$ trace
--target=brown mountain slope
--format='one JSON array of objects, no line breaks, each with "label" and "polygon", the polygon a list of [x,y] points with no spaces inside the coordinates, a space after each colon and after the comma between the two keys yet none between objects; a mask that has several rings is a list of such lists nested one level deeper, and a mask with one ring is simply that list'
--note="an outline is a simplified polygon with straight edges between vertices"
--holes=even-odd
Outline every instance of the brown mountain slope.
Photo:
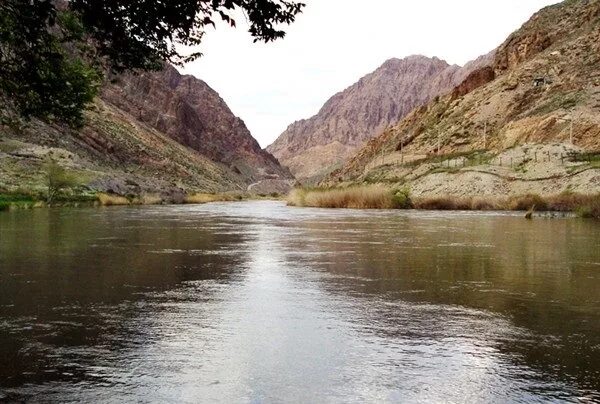
[{"label": "brown mountain slope", "polygon": [[214,161],[223,163],[253,182],[274,177],[292,179],[289,171],[282,168],[274,157],[262,149],[252,136],[242,120],[234,115],[218,94],[204,82],[192,76],[179,74],[173,66],[167,66],[162,72],[120,76],[114,83],[104,87],[101,98],[131,115],[136,119],[169,136]]},{"label": "brown mountain slope", "polygon": [[440,59],[421,56],[411,56],[404,59],[392,59],[387,61],[379,68],[342,92],[337,94],[327,101],[318,114],[309,119],[295,122],[271,145],[267,149],[299,179],[306,179],[321,174],[330,167],[343,162],[368,140],[390,125],[396,123],[413,109],[450,90],[464,79],[469,72],[490,61],[491,56],[483,57],[462,68],[449,65]]},{"label": "brown mountain slope", "polygon": [[[572,132],[575,147],[562,147],[574,151],[600,149],[600,0],[570,0],[547,8],[537,13],[520,29],[511,35],[498,49],[493,63],[494,71],[477,71],[452,93],[414,111],[399,123],[365,145],[343,168],[332,175],[326,183],[332,184],[344,181],[361,181],[366,179],[403,184],[410,180],[413,187],[418,188],[425,183],[429,183],[428,191],[433,192],[442,181],[452,181],[457,178],[434,172],[435,168],[413,163],[412,167],[407,167],[401,163],[413,159],[424,159],[438,153],[443,156],[459,153],[466,155],[485,148],[488,158],[507,153],[511,148],[533,143],[542,144],[570,142]],[[600,183],[600,176],[592,176],[590,186],[597,187]],[[528,164],[528,159],[538,159],[532,155],[523,157],[519,163]],[[575,168],[566,168],[563,175],[572,174]],[[439,178],[436,186],[427,176]],[[515,172],[510,172],[506,178],[515,178]],[[533,167],[521,166],[522,171]],[[561,186],[569,186],[566,180]]]},{"label": "brown mountain slope", "polygon": [[7,127],[0,127],[0,191],[30,190],[43,192],[45,185],[45,162],[51,158],[78,176],[82,183],[93,191],[106,191],[121,194],[137,194],[146,193],[161,194],[168,200],[174,200],[173,195],[199,191],[207,192],[244,191],[251,185],[262,192],[283,191],[293,177],[268,153],[262,150],[240,119],[235,117],[218,94],[202,81],[190,76],[182,76],[171,66],[161,72],[117,77],[103,87],[101,95],[87,114],[85,127],[77,132],[62,126],[33,121],[22,130],[14,131]]},{"label": "brown mountain slope", "polygon": [[50,125],[34,120],[23,130],[16,132],[0,126],[0,192],[45,192],[46,180],[45,163],[51,159],[64,167],[86,187],[93,191],[109,192],[124,195],[159,194],[166,200],[179,201],[185,192],[221,192],[231,190],[245,191],[247,182],[242,176],[234,173],[225,166],[214,162],[163,134],[137,121],[128,114],[98,98],[92,109],[86,113],[86,126],[77,132],[59,125]]}]

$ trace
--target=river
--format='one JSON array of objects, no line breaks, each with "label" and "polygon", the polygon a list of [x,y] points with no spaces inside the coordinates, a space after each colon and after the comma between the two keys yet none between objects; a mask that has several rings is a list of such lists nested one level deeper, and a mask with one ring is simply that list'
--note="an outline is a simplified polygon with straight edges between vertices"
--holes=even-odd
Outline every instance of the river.
[{"label": "river", "polygon": [[220,203],[192,206],[121,207],[97,209],[46,209],[0,212],[0,399],[70,402],[298,402],[600,402],[600,223],[576,219],[538,219],[530,221],[509,213],[323,210],[286,207],[282,202]]}]

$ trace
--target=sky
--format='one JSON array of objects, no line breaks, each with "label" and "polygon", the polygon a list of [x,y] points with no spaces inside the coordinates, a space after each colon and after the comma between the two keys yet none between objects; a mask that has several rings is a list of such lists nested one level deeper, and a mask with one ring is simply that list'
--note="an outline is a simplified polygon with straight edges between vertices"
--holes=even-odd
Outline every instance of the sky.
[{"label": "sky", "polygon": [[294,121],[312,117],[331,96],[353,84],[392,57],[400,58],[415,54],[438,57],[452,64],[463,64],[494,49],[541,8],[558,2],[553,0],[304,0],[306,8],[293,24],[285,28],[287,34],[285,38],[268,44],[253,43],[243,16],[237,19],[238,28],[230,28],[223,23],[209,29],[199,49],[205,56],[179,69],[184,73],[193,75],[203,80],[219,93],[234,113],[245,121],[252,134],[264,148],[271,143]]}]

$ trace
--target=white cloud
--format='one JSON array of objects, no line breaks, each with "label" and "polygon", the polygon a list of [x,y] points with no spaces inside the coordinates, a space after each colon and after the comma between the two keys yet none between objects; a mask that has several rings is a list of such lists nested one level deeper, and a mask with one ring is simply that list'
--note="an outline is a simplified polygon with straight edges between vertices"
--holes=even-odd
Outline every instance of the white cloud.
[{"label": "white cloud", "polygon": [[376,68],[389,58],[420,54],[439,57],[451,63],[462,64],[493,49],[540,8],[558,2],[554,0],[425,0],[413,1],[401,0],[303,0],[307,5],[305,11],[294,24],[286,28],[288,34],[285,39],[268,44],[252,43],[243,18],[238,19],[238,29],[222,26],[208,32],[202,45],[203,57],[185,67],[183,71],[203,79],[221,95],[236,115],[240,116],[263,147],[269,145],[291,122],[314,115],[328,98]]}]

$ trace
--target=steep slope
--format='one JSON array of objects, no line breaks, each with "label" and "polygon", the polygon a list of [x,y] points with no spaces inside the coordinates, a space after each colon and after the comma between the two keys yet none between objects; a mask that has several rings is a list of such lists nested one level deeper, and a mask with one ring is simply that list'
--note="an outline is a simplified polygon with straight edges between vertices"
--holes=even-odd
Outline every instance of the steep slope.
[{"label": "steep slope", "polygon": [[0,126],[0,192],[44,192],[46,187],[46,162],[52,160],[68,170],[86,189],[124,195],[160,194],[164,200],[176,202],[181,200],[185,192],[220,192],[232,190],[246,190],[247,181],[224,166],[214,162],[163,134],[135,120],[128,114],[97,98],[92,109],[86,113],[86,126],[77,132],[59,125],[51,125],[36,121],[31,122],[24,130],[15,131]]},{"label": "steep slope", "polygon": [[[527,172],[538,174],[524,180],[533,188],[537,179],[550,176],[565,178],[544,191],[567,189],[575,183],[594,189],[600,187],[600,177],[593,161],[588,164],[565,164],[565,157],[600,149],[600,0],[570,0],[547,8],[537,13],[499,47],[494,58],[493,67],[476,70],[452,92],[414,111],[399,123],[368,143],[341,169],[330,176],[326,183],[376,181],[400,184],[409,182],[412,188],[427,193],[445,192],[464,193],[478,188],[472,182],[496,181],[500,177],[502,184],[494,192],[511,192],[512,185]],[[484,152],[487,163],[476,168],[482,175],[471,175],[472,168],[459,169],[455,172],[440,172],[440,165],[430,164],[434,159],[451,161],[450,156],[467,156]],[[542,166],[536,151],[542,146],[530,147],[522,145],[537,144],[570,143],[571,137],[575,145],[556,146],[551,150],[546,150],[548,163],[562,164],[559,170]],[[585,172],[586,181],[575,180],[579,172]],[[522,151],[518,156],[509,151],[512,147]],[[457,185],[448,189],[449,182]]]},{"label": "steep slope", "polygon": [[282,168],[274,157],[262,149],[252,136],[242,120],[234,115],[218,94],[204,82],[192,76],[179,74],[174,67],[167,65],[162,72],[119,76],[114,82],[103,89],[102,98],[140,121],[165,134],[214,161],[225,164],[252,182],[267,178],[292,178],[288,170]]},{"label": "steep slope", "polygon": [[102,88],[102,92],[86,115],[86,126],[77,131],[58,125],[50,125],[35,120],[18,131],[0,126],[0,191],[44,191],[46,179],[45,165],[48,160],[53,159],[77,176],[86,187],[92,190],[134,195],[149,193],[162,195],[164,199],[176,201],[186,192],[206,192],[245,191],[250,187],[263,193],[286,190],[293,178],[287,169],[282,168],[274,157],[262,150],[240,119],[235,117],[218,94],[202,81],[190,76],[182,76],[173,68],[168,66],[161,72],[115,77]]},{"label": "steep slope", "polygon": [[337,94],[327,101],[318,114],[309,119],[295,122],[271,145],[267,149],[298,178],[305,179],[323,174],[323,169],[330,170],[332,166],[343,162],[368,140],[390,125],[396,123],[413,109],[450,90],[464,79],[470,71],[489,62],[490,56],[483,57],[463,68],[455,65],[451,66],[437,58],[429,58],[422,56],[411,56],[404,59],[390,59],[372,73],[362,78],[355,84]]}]

